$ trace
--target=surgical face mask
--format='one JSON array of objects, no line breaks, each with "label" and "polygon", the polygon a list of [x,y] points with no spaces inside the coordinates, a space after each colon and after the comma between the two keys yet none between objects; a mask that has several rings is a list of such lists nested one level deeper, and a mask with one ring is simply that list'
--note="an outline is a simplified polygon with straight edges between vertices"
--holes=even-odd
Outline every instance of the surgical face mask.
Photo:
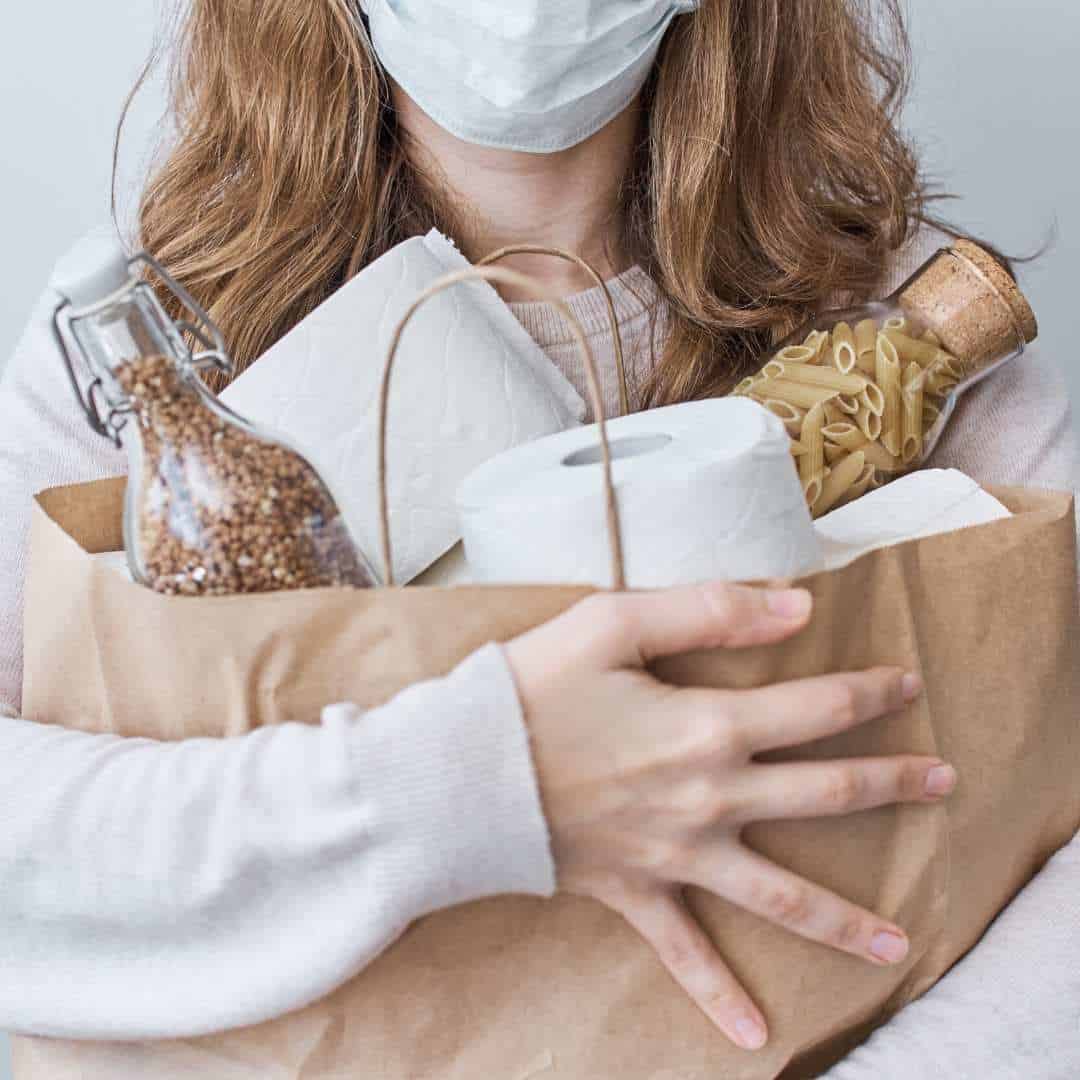
[{"label": "surgical face mask", "polygon": [[697,9],[700,0],[360,0],[368,19],[372,44],[382,66],[423,111],[445,130],[470,143],[537,153],[553,152],[581,143],[625,109],[639,93],[649,75],[664,36],[675,16]]}]

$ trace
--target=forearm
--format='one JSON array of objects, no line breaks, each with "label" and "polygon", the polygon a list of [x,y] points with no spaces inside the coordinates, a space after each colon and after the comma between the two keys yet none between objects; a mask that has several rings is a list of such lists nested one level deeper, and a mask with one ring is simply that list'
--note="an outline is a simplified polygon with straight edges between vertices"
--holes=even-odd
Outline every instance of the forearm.
[{"label": "forearm", "polygon": [[555,876],[514,684],[499,649],[491,646],[448,678],[413,688],[384,708],[362,716],[350,705],[327,709],[320,727],[289,725],[229,741],[200,740],[169,745],[75,733],[12,720],[0,725],[0,790],[5,824],[0,846],[0,1027],[40,1035],[123,1040],[190,1036],[262,1022],[319,999],[360,971],[416,918],[433,910],[503,892],[550,894]]}]

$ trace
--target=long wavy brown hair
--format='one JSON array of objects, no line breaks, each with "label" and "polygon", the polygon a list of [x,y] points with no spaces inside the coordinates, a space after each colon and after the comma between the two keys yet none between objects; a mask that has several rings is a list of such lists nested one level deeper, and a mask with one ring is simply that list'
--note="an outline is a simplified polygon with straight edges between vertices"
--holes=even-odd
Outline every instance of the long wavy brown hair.
[{"label": "long wavy brown hair", "polygon": [[[703,0],[699,10],[674,21],[642,100],[640,137],[621,200],[625,250],[650,274],[666,304],[670,331],[641,402],[650,406],[724,392],[776,337],[836,297],[866,299],[882,285],[892,253],[906,240],[923,213],[925,194],[915,156],[896,124],[909,70],[908,42],[898,0]],[[141,240],[206,307],[223,330],[241,371],[355,273],[399,242],[435,226],[454,236],[454,208],[435,183],[411,162],[355,0],[188,0],[176,45],[172,100],[177,132],[169,153],[146,188],[140,207]]]}]

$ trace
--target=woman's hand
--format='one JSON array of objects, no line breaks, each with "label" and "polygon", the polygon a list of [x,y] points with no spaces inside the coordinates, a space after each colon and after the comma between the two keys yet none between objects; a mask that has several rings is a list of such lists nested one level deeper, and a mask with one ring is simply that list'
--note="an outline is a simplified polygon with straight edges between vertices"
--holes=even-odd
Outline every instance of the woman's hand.
[{"label": "woman's hand", "polygon": [[706,648],[735,648],[783,641],[807,625],[813,601],[806,591],[708,585],[656,593],[595,596],[507,647],[529,726],[561,890],[600,900],[626,918],[648,941],[677,980],[729,1039],[745,1049],[759,1049],[768,1039],[765,1021],[681,899],[684,885],[701,887],[796,933],[882,965],[902,962],[909,946],[903,930],[755,854],[741,842],[741,828],[753,821],[846,814],[894,802],[936,802],[955,787],[955,771],[938,760],[912,756],[817,763],[759,764],[753,755],[830,736],[904,707],[923,690],[918,675],[887,668],[801,680],[750,691],[682,689],[662,684],[645,670],[655,658]]}]

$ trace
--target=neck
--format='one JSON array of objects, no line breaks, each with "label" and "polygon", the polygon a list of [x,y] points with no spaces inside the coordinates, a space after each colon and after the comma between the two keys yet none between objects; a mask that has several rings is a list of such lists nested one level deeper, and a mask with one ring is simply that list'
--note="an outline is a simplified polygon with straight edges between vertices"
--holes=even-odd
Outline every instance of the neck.
[{"label": "neck", "polygon": [[[582,257],[606,279],[623,272],[631,263],[621,244],[620,189],[630,166],[638,127],[639,111],[632,106],[585,142],[562,152],[534,154],[488,148],[466,143],[438,127],[399,87],[394,87],[394,96],[399,126],[406,136],[409,155],[419,168],[441,185],[455,205],[459,235],[453,237],[466,257],[474,262],[500,247],[521,244],[561,247]],[[595,283],[581,268],[560,259],[521,254],[506,259],[504,264],[532,277],[540,284],[564,297],[591,287]],[[536,299],[509,287],[498,289],[507,301]]]}]

